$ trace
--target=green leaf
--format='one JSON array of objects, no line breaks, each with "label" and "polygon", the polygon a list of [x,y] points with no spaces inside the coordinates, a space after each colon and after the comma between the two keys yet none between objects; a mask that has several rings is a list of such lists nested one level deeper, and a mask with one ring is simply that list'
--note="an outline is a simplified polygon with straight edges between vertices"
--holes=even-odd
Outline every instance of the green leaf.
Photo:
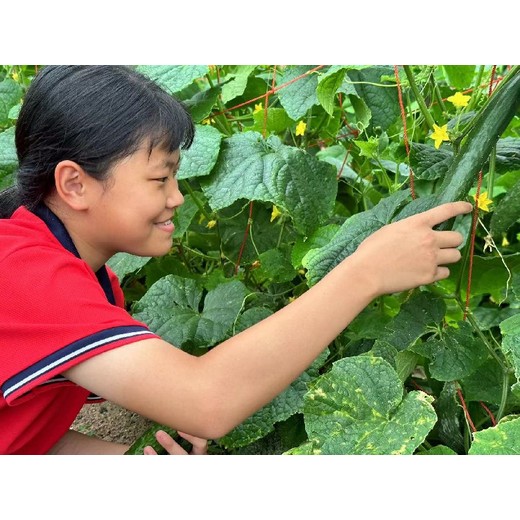
[{"label": "green leaf", "polygon": [[332,67],[331,69],[319,77],[316,93],[318,101],[327,113],[332,117],[335,106],[334,101],[336,93],[343,83],[346,71],[346,67],[336,67]]},{"label": "green leaf", "polygon": [[23,90],[17,82],[9,78],[7,78],[0,82],[0,127],[10,123],[9,113],[11,109],[19,103],[23,95]]},{"label": "green leaf", "polygon": [[184,101],[184,105],[188,108],[192,117],[195,122],[199,122],[207,118],[211,113],[221,91],[221,86],[216,87],[211,87],[197,93],[189,99]]},{"label": "green leaf", "polygon": [[342,145],[334,145],[323,149],[316,153],[316,157],[319,159],[335,166],[338,174],[341,172],[341,178],[347,179],[351,179],[364,185],[369,187],[370,182],[363,178],[346,163],[345,158],[348,152]]},{"label": "green leaf", "polygon": [[474,372],[467,377],[460,380],[461,387],[466,401],[481,401],[497,405],[500,405],[502,396],[503,376],[502,368],[495,359],[491,358],[486,361]]},{"label": "green leaf", "polygon": [[221,153],[212,176],[200,182],[213,210],[218,210],[229,206],[239,199],[257,200],[271,202],[290,215],[297,230],[303,234],[309,235],[332,214],[337,190],[337,183],[333,167],[318,160],[302,150],[280,144],[280,140],[273,136],[265,141],[257,132],[247,132],[243,134],[236,134],[223,142]]},{"label": "green leaf", "polygon": [[181,278],[170,274],[153,284],[143,298],[136,303],[133,314],[134,318],[147,324],[151,330],[159,335],[165,340],[178,347],[185,349],[193,346],[198,347],[209,347],[225,339],[227,333],[233,324],[242,308],[243,302],[247,291],[244,285],[238,281],[233,281],[219,286],[215,289],[208,292],[204,302],[204,309],[200,313],[199,308],[202,298],[202,290],[196,280]]},{"label": "green leaf", "polygon": [[510,190],[496,207],[491,217],[490,228],[491,233],[495,238],[506,232],[514,223],[520,219],[520,179]]},{"label": "green leaf", "polygon": [[520,418],[516,418],[511,420],[504,418],[497,426],[488,428],[474,433],[474,438],[471,447],[469,451],[469,455],[516,455],[520,454]]},{"label": "green leaf", "polygon": [[164,89],[170,93],[174,94],[182,90],[191,84],[194,80],[199,78],[208,73],[209,67],[205,65],[169,65],[163,66],[145,65],[137,66],[137,71],[140,72],[156,82]]},{"label": "green leaf", "polygon": [[260,266],[255,272],[260,279],[267,279],[273,282],[278,283],[289,282],[293,280],[297,274],[294,268],[286,256],[278,249],[272,249],[260,254],[259,258]]},{"label": "green leaf", "polygon": [[461,454],[465,452],[464,439],[462,431],[464,422],[463,412],[457,393],[457,387],[455,382],[446,382],[439,396],[434,403],[434,407],[438,417],[438,420],[431,434],[435,438],[456,452]]},{"label": "green leaf", "polygon": [[15,144],[15,127],[11,127],[0,133],[0,178],[14,172],[18,166],[18,162]]},{"label": "green leaf", "polygon": [[487,349],[480,338],[474,337],[472,326],[467,322],[459,322],[459,328],[450,327],[443,330],[439,339],[431,338],[426,342],[412,346],[411,350],[432,360],[429,367],[431,376],[439,381],[452,381],[466,377],[476,370],[486,359],[488,355]]},{"label": "green leaf", "polygon": [[520,314],[517,314],[503,321],[500,325],[500,329],[503,337],[502,346],[503,351],[511,357],[512,362],[517,380],[517,382],[513,385],[512,390],[520,389]]},{"label": "green leaf", "polygon": [[417,292],[407,301],[402,305],[399,312],[386,326],[384,331],[379,338],[394,346],[397,350],[402,351],[410,347],[422,336],[428,332],[428,327],[436,325],[440,323],[444,316],[446,311],[446,306],[442,298],[436,297],[429,292],[426,291],[422,292]]},{"label": "green leaf", "polygon": [[444,149],[436,149],[432,146],[420,143],[412,143],[410,151],[410,161],[414,174],[418,179],[429,180],[433,180],[444,177],[453,159],[453,153]]},{"label": "green leaf", "polygon": [[255,70],[256,66],[254,65],[238,65],[235,73],[226,77],[233,80],[222,86],[222,102],[225,104],[237,97],[242,95],[245,91],[250,74]]},{"label": "green leaf", "polygon": [[400,116],[396,85],[387,81],[382,81],[382,76],[393,76],[394,72],[391,67],[381,66],[376,66],[358,70],[349,70],[348,75],[351,80],[355,83],[355,87],[358,94],[364,101],[370,110],[372,115],[371,124],[373,128],[379,128],[383,131],[387,130],[396,120]]},{"label": "green leaf", "polygon": [[[504,261],[512,273],[517,272],[520,267],[520,253],[516,253],[509,255],[504,255],[503,260],[497,256],[490,256],[484,257],[475,255],[473,261],[473,267],[471,291],[471,295],[475,296],[483,294],[491,294],[494,300],[498,302],[502,300],[508,282],[509,274],[502,261]],[[444,281],[447,291],[455,291],[456,281],[460,275],[460,270],[462,266],[461,262],[450,265],[450,270],[451,274],[450,278]],[[465,290],[463,286],[461,296],[465,298]]]},{"label": "green leaf", "polygon": [[345,258],[354,252],[362,241],[385,224],[389,223],[396,211],[409,196],[409,190],[402,190],[395,193],[382,200],[372,209],[354,215],[346,220],[329,244],[322,248],[312,250],[303,258],[303,266],[308,269],[307,277],[310,283],[314,284],[318,281]]},{"label": "green leaf", "polygon": [[325,350],[302,375],[289,385],[289,387],[276,397],[272,401],[242,423],[225,436],[218,440],[219,444],[228,449],[235,449],[239,447],[247,445],[266,435],[270,432],[274,430],[275,423],[286,420],[291,416],[295,414],[303,411],[304,401],[304,397],[308,389],[308,383],[318,377],[318,371],[325,361],[328,355],[328,350]]},{"label": "green leaf", "polygon": [[273,311],[264,307],[253,307],[249,309],[240,314],[236,322],[233,332],[234,335],[239,333],[243,331],[273,314]]},{"label": "green leaf", "polygon": [[362,131],[368,128],[372,117],[372,113],[366,102],[360,97],[356,94],[357,95],[349,95],[349,99],[354,109],[355,114],[356,118],[356,126],[358,130]]},{"label": "green leaf", "polygon": [[292,265],[296,268],[302,267],[302,261],[305,255],[312,249],[321,248],[329,243],[340,228],[340,226],[336,224],[331,224],[318,228],[310,237],[298,237],[298,238],[292,250],[291,259]]},{"label": "green leaf", "polygon": [[277,76],[277,83],[281,85],[293,80],[300,76],[304,75],[303,77],[281,89],[277,93],[281,104],[291,119],[297,121],[306,114],[307,111],[314,105],[318,103],[318,100],[316,92],[318,84],[318,78],[317,74],[307,74],[314,66],[299,66],[288,66],[284,73]]},{"label": "green leaf", "polygon": [[451,86],[458,90],[461,90],[472,86],[475,72],[475,65],[444,65],[443,67],[445,75],[450,86]]},{"label": "green leaf", "polygon": [[121,252],[116,254],[108,261],[108,265],[117,276],[121,282],[125,276],[138,270],[148,263],[151,257],[143,257]]},{"label": "green leaf", "polygon": [[188,150],[182,151],[182,158],[177,176],[179,180],[208,175],[212,170],[217,161],[220,149],[221,141],[221,133],[216,129],[207,125],[195,125],[195,137],[192,145]]},{"label": "green leaf", "polygon": [[245,128],[245,130],[250,130],[263,133],[264,128],[264,124],[267,132],[276,134],[284,132],[288,128],[293,125],[293,121],[288,116],[285,110],[281,108],[268,108],[267,119],[265,123],[265,111],[263,109],[253,114],[254,124],[253,126]]},{"label": "green leaf", "polygon": [[[175,238],[181,238],[188,229],[199,210],[199,208],[191,194],[184,195],[184,202],[180,207],[176,209],[173,220],[175,228],[173,236]],[[195,195],[200,199],[204,198],[203,194],[199,192],[195,192]]]},{"label": "green leaf", "polygon": [[450,448],[447,447],[442,445],[438,445],[433,447],[428,450],[421,452],[417,452],[416,455],[457,455],[457,453]]},{"label": "green leaf", "polygon": [[342,359],[333,364],[332,370],[318,379],[311,387],[305,398],[304,411],[306,430],[314,452],[325,454],[412,454],[424,440],[436,422],[436,415],[431,403],[433,399],[424,393],[415,391],[409,393],[403,398],[403,386],[397,374],[387,362],[378,358],[360,356]]}]

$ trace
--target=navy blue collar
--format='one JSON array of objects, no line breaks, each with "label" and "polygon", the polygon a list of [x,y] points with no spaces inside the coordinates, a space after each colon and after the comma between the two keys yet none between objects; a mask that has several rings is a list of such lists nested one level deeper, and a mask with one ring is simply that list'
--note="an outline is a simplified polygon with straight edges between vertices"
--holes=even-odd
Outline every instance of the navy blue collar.
[{"label": "navy blue collar", "polygon": [[[34,211],[34,214],[44,221],[51,232],[64,248],[73,254],[78,258],[81,258],[73,241],[65,227],[59,218],[44,204],[39,204]],[[102,266],[95,274],[109,302],[114,305],[116,304],[109,276],[106,267]]]}]

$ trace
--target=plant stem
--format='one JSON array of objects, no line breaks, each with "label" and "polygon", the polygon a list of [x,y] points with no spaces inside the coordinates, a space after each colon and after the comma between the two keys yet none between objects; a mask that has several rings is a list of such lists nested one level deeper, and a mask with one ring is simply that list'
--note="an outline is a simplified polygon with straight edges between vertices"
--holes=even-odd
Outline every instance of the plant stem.
[{"label": "plant stem", "polygon": [[404,65],[403,67],[416,100],[429,128],[433,131],[434,130],[433,126],[435,123],[426,105],[424,98],[420,92],[417,86],[412,72],[410,66]]},{"label": "plant stem", "polygon": [[477,103],[480,97],[481,93],[479,89],[482,79],[485,67],[485,66],[481,65],[479,69],[478,75],[475,84],[470,101],[467,107],[466,106],[466,111],[471,111]]},{"label": "plant stem", "polygon": [[[503,416],[506,404],[509,386],[509,368],[505,359],[503,360],[497,353],[493,347],[489,342],[481,330],[471,312],[466,308],[466,315],[469,322],[488,350],[491,355],[498,363],[502,371],[502,392],[500,405],[496,417],[498,422]],[[465,305],[457,294],[455,300],[462,310],[465,311]]]},{"label": "plant stem", "polygon": [[199,209],[206,218],[208,221],[212,220],[212,215],[207,212],[202,203],[198,198],[187,180],[182,180],[181,183],[186,192],[188,192],[192,198]]}]

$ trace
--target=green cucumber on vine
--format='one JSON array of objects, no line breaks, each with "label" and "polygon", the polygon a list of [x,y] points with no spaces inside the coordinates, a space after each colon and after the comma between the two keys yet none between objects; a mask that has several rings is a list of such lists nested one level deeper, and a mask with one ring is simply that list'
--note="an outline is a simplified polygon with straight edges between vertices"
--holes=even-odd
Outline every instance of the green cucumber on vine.
[{"label": "green cucumber on vine", "polygon": [[[474,183],[477,175],[485,163],[492,149],[515,115],[520,107],[520,66],[514,66],[493,93],[485,105],[471,123],[471,127],[463,139],[458,152],[454,157],[437,192],[427,197],[413,201],[402,210],[396,219],[398,220],[441,204],[465,199]],[[446,229],[450,227],[450,223],[443,223],[437,229]]]}]

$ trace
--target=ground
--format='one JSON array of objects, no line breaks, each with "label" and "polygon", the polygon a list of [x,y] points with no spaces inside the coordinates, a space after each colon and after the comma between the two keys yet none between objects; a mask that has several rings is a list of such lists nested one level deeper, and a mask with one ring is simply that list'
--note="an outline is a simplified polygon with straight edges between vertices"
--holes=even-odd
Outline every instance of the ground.
[{"label": "ground", "polygon": [[125,443],[130,445],[147,430],[151,423],[150,421],[134,413],[108,402],[97,404],[84,405],[72,426],[73,429],[86,434],[95,436],[108,441]]}]

